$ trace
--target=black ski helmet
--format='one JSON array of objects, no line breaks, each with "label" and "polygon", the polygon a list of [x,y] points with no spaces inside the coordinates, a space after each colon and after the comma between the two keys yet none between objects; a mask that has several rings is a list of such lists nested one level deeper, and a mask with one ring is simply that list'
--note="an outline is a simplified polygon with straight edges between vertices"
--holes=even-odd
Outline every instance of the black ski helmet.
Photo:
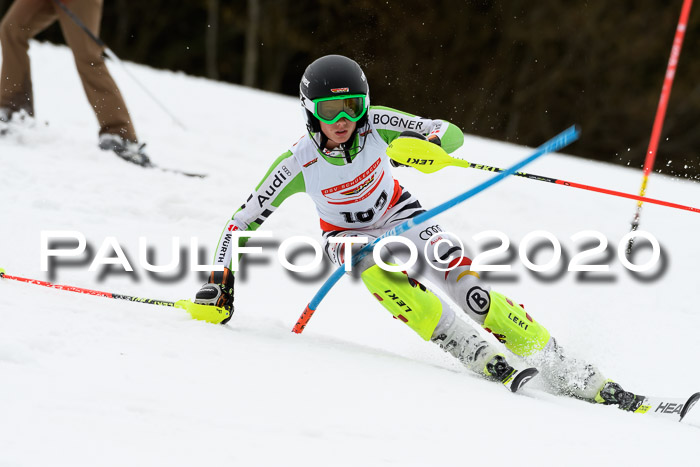
[{"label": "black ski helmet", "polygon": [[357,128],[364,126],[367,121],[367,112],[369,108],[369,87],[364,73],[359,65],[354,61],[344,56],[338,55],[327,55],[316,60],[307,67],[300,82],[300,101],[305,113],[307,129],[312,133],[320,133],[320,125],[318,120],[309,109],[313,109],[313,100],[321,98],[334,97],[345,95],[364,95],[365,114],[357,123]]}]

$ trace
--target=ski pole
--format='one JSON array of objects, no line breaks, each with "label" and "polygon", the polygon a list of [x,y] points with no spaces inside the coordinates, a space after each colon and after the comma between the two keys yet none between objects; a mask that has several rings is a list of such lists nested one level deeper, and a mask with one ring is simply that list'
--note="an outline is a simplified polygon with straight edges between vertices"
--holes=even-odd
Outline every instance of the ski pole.
[{"label": "ski pole", "polygon": [[[556,151],[570,144],[578,139],[580,132],[577,126],[572,126],[543,144],[531,155],[495,176],[475,187],[443,203],[412,218],[393,228],[366,245],[351,258],[351,264],[355,265],[371,252],[375,245],[384,238],[391,236],[397,236],[411,228],[426,221],[459,204],[495,184],[546,153]],[[345,265],[340,265],[326,281],[306,307],[293,329],[293,332],[298,334],[302,332],[323,299],[344,274]]]},{"label": "ski pole", "polygon": [[184,130],[187,128],[150,92],[129,70],[119,58],[99,37],[95,36],[79,18],[60,0],[52,0],[55,4],[65,12],[74,22],[78,26],[96,43],[103,48],[105,53],[110,59],[119,64],[130,77],[174,122]]},{"label": "ski pole", "polygon": [[[648,148],[646,154],[643,172],[643,178],[640,190],[640,197],[644,197],[649,176],[653,168],[656,154],[671,91],[682,46],[689,15],[692,4],[692,0],[684,0],[671,51],[659,102],[658,104]],[[631,223],[631,231],[636,231],[639,227],[642,205],[645,199],[638,200],[634,217]],[[626,254],[630,256],[634,237],[629,238]]]},{"label": "ski pole", "polygon": [[147,304],[178,308],[188,311],[193,319],[202,320],[211,323],[218,324],[231,315],[230,312],[220,307],[196,304],[188,300],[180,300],[175,302],[120,294],[52,283],[35,279],[7,275],[5,270],[0,267],[0,279],[7,279],[46,287],[60,290],[114,299],[118,299]]},{"label": "ski pole", "polygon": [[[477,163],[471,163],[465,160],[452,157],[438,146],[423,140],[411,138],[396,139],[387,149],[387,155],[397,162],[415,168],[424,173],[433,173],[447,166],[478,169],[493,172],[503,172],[504,169]],[[514,176],[592,191],[609,195],[638,200],[654,204],[700,213],[700,208],[692,207],[660,200],[578,183],[549,177],[522,172],[514,172]]]}]

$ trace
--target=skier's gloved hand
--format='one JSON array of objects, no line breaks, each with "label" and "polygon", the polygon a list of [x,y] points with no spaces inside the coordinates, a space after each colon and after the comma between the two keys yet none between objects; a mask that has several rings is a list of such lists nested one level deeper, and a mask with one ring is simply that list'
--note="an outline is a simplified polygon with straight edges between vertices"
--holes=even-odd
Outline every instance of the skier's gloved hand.
[{"label": "skier's gloved hand", "polygon": [[424,135],[420,133],[411,130],[407,130],[402,132],[399,136],[399,138],[404,137],[415,138],[425,140],[437,145],[441,147],[441,141],[438,136],[434,134]]},{"label": "skier's gloved hand", "polygon": [[410,167],[406,164],[403,164],[392,159],[389,159],[389,162],[392,167]]},{"label": "skier's gloved hand", "polygon": [[438,145],[436,146],[441,146],[441,142],[440,137],[434,134],[431,134],[427,136],[427,140],[432,143]]},{"label": "skier's gloved hand", "polygon": [[[194,303],[205,305],[218,306],[230,311],[232,316],[234,309],[234,285],[235,279],[233,274],[227,267],[222,271],[212,271],[207,284],[203,285],[196,295]],[[231,318],[230,317],[220,323],[225,324]]]}]

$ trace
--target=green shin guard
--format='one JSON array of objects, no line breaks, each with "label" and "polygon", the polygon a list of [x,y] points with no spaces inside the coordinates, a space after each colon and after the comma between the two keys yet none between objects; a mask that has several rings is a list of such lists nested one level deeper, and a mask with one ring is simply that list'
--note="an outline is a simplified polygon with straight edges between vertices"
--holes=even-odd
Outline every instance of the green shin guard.
[{"label": "green shin guard", "polygon": [[490,291],[490,297],[491,301],[490,308],[483,325],[484,329],[491,333],[513,353],[520,356],[529,356],[543,349],[551,337],[549,331],[527,314],[522,307],[498,292]]},{"label": "green shin guard", "polygon": [[362,281],[379,302],[396,318],[402,321],[421,336],[426,341],[430,340],[442,314],[442,305],[439,298],[420,284],[409,279],[407,275],[400,272],[390,272],[382,270],[379,266],[373,265],[361,274]]}]

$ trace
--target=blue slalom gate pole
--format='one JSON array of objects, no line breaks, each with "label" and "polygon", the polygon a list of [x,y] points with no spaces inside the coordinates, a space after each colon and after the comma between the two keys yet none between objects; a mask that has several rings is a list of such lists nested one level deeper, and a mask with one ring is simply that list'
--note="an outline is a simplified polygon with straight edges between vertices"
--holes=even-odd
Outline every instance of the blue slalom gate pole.
[{"label": "blue slalom gate pole", "polygon": [[[580,130],[575,124],[543,144],[531,155],[495,176],[473,188],[441,204],[414,217],[391,229],[370,243],[366,245],[351,258],[351,264],[354,265],[369,254],[380,240],[390,236],[397,236],[417,225],[440,214],[472,197],[518,171],[526,165],[547,153],[556,151],[563,148],[577,140],[580,134]],[[344,274],[345,265],[340,265],[321,287],[306,307],[293,329],[294,333],[301,333],[320,303],[323,299]]]}]

